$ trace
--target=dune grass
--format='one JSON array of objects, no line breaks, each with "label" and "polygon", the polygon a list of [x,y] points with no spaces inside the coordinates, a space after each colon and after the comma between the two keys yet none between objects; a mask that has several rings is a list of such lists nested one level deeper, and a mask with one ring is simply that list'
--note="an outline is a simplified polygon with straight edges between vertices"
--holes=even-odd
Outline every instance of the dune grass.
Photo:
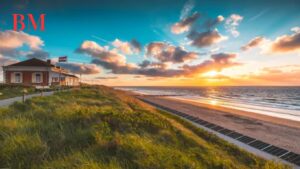
[{"label": "dune grass", "polygon": [[253,169],[258,168],[272,169],[289,168],[288,166],[265,160],[243,151],[211,134],[195,127],[191,124],[167,113],[156,110],[125,94],[102,86],[93,86],[59,93],[46,97],[38,97],[28,100],[24,103],[16,103],[7,108],[0,109],[0,168],[51,168],[111,169],[127,168],[132,169],[167,169],[171,168],[188,169],[214,168],[218,169],[231,168],[249,168]]},{"label": "dune grass", "polygon": [[18,85],[14,85],[0,84],[0,100],[14,97],[21,96],[23,95],[23,90],[25,89],[27,92],[27,94],[31,94],[36,92],[34,87],[24,86]]}]

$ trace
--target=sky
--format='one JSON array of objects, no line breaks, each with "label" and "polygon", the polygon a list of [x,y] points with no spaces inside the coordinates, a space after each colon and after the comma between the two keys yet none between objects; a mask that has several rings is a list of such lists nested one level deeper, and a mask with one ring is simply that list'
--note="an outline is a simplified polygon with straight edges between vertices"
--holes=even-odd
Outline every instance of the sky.
[{"label": "sky", "polygon": [[[67,69],[81,76],[82,80],[87,83],[100,84],[112,86],[250,86],[254,85],[281,86],[300,85],[300,0],[242,0],[153,0],[149,1],[131,0],[87,0],[83,1],[73,0],[1,0],[0,5],[0,60],[1,66],[35,57],[43,60],[50,59],[54,63]],[[45,31],[34,30],[27,27],[22,31],[13,31],[13,14],[30,14],[34,15],[37,20],[40,14],[45,14]],[[57,62],[59,56],[68,56],[68,63],[62,63]],[[1,72],[0,81],[3,79]]]}]

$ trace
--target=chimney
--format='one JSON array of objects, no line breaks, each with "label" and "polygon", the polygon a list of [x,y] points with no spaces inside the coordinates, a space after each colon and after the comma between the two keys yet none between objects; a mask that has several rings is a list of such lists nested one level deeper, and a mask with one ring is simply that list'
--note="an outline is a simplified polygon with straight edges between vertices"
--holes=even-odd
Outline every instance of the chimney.
[{"label": "chimney", "polygon": [[51,64],[51,59],[47,59],[47,63],[50,64]]}]

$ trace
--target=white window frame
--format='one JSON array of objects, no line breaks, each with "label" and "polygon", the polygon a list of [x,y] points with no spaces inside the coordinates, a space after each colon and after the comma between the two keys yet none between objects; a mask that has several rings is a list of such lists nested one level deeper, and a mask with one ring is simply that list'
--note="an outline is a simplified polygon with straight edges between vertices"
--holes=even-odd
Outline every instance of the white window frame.
[{"label": "white window frame", "polygon": [[[14,72],[13,71],[12,76],[11,82],[14,83],[22,83],[23,81],[23,76],[22,72]],[[16,81],[17,78],[16,77],[17,74],[21,75],[19,77],[19,81]]]},{"label": "white window frame", "polygon": [[[43,83],[43,73],[41,72],[36,72],[32,73],[32,83]],[[37,81],[37,78],[36,78],[39,73],[40,77],[40,81]]]}]

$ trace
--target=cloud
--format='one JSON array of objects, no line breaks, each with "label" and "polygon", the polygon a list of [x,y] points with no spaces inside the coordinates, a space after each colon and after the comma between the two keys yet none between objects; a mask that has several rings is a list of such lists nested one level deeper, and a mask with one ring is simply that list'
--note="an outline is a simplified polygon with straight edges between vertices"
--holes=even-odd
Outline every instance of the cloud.
[{"label": "cloud", "polygon": [[136,39],[132,39],[130,42],[131,45],[136,52],[137,53],[141,52],[142,47],[140,43],[140,41],[139,43]]},{"label": "cloud", "polygon": [[157,59],[158,60],[162,62],[181,63],[193,60],[197,58],[198,56],[198,54],[194,52],[190,52],[186,51],[183,47],[178,47],[164,43],[165,42],[154,42],[147,45],[147,55]]},{"label": "cloud", "polygon": [[156,55],[162,52],[165,47],[168,46],[166,43],[162,42],[152,42],[148,44],[146,48],[146,53],[148,56],[155,55]]},{"label": "cloud", "polygon": [[233,53],[217,53],[219,54],[215,54],[211,55],[211,57],[216,63],[220,63],[224,64],[222,63],[228,64],[226,63],[231,63],[232,59],[236,58],[237,56],[237,54]]},{"label": "cloud", "polygon": [[23,32],[19,32],[8,30],[7,31],[1,32],[0,33],[0,41],[6,43],[0,43],[0,48],[16,48],[21,47],[26,44],[27,45],[32,49],[39,49],[44,43],[39,37],[27,34]]},{"label": "cloud", "polygon": [[[106,57],[116,57],[116,55],[120,57],[120,55],[116,53],[111,54],[111,51],[99,45],[95,42],[89,41],[84,41],[81,46],[76,50],[81,53],[85,53],[93,57],[92,63],[99,65],[115,74],[124,74],[143,75],[153,77],[169,77],[190,76],[199,73],[212,70],[221,70],[228,67],[241,65],[233,60],[238,56],[236,54],[226,53],[222,53],[211,56],[211,59],[205,61],[197,65],[186,65],[176,68],[170,68],[168,62],[163,62],[166,60],[174,62],[175,58],[173,53],[171,59],[167,58],[161,59],[157,59],[159,62],[153,62],[146,60],[141,63],[137,65],[132,63],[126,63],[126,58],[120,62],[115,59],[109,59]],[[149,55],[153,53],[158,54],[165,51],[165,49],[171,46],[167,44],[160,42],[152,42],[147,47],[147,51]],[[177,61],[182,61],[185,60],[181,58]],[[178,53],[183,52],[185,57],[186,53],[182,51]],[[176,47],[172,46],[176,51]]]},{"label": "cloud", "polygon": [[131,55],[135,53],[139,53],[141,51],[141,47],[140,43],[136,40],[134,39],[130,42],[124,42],[118,39],[116,39],[116,40],[112,42],[112,45],[120,52],[127,55]]},{"label": "cloud", "polygon": [[169,69],[153,68],[149,68],[145,69],[136,69],[134,72],[134,74],[138,74],[152,77],[174,77],[183,76],[184,71],[181,69]]},{"label": "cloud", "polygon": [[117,79],[119,78],[115,76],[111,77],[105,77],[107,76],[103,77],[97,77],[94,79],[104,80],[108,80]]},{"label": "cloud", "polygon": [[144,60],[143,62],[138,65],[142,68],[158,68],[165,69],[169,67],[169,64],[168,63],[158,62],[152,62],[148,60]]},{"label": "cloud", "polygon": [[126,57],[123,55],[114,50],[109,50],[109,48],[105,46],[106,47],[101,46],[95,42],[91,41],[84,41],[76,51],[78,53],[84,53],[89,55],[93,57],[92,63],[99,65],[105,68],[106,69],[112,70],[112,73],[120,74],[124,74],[125,72],[129,72],[135,68],[136,67],[138,67],[134,64],[130,64],[126,63]]},{"label": "cloud", "polygon": [[299,52],[300,50],[300,28],[298,27],[296,27],[291,29],[294,33],[290,35],[283,35],[276,38],[275,41],[270,42],[270,43],[267,50],[272,53],[282,53],[295,52]]},{"label": "cloud", "polygon": [[108,65],[104,66],[104,63],[99,61],[100,60],[94,60],[93,63],[101,65],[108,69],[112,70],[112,73],[119,74],[128,74],[143,75],[153,77],[179,77],[183,76],[185,77],[190,76],[212,70],[220,71],[225,68],[236,66],[240,65],[241,64],[233,61],[233,60],[236,56],[236,54],[221,54],[217,56],[211,56],[211,59],[205,61],[199,64],[195,65],[185,65],[179,68],[169,68],[169,66],[165,66],[164,63],[156,62],[144,61],[137,67],[120,66],[112,65]]},{"label": "cloud", "polygon": [[12,64],[18,62],[17,60],[7,57],[5,57],[1,55],[0,56],[0,66],[1,70],[3,65],[4,66]]},{"label": "cloud", "polygon": [[49,58],[49,53],[45,51],[41,50],[32,50],[34,51],[30,51],[26,56],[28,58],[36,58],[44,60],[48,58]]},{"label": "cloud", "polygon": [[151,62],[148,60],[144,60],[143,62],[138,65],[143,68],[147,67],[151,65]]},{"label": "cloud", "polygon": [[204,24],[207,29],[211,29],[215,27],[217,25],[223,21],[224,21],[224,17],[221,15],[218,16],[218,17],[214,19],[210,19],[205,22],[205,24]]},{"label": "cloud", "polygon": [[300,27],[294,27],[290,29],[292,30],[291,31],[295,32],[296,33],[300,33]]},{"label": "cloud", "polygon": [[15,58],[23,54],[24,52],[21,51],[16,48],[0,48],[0,54],[4,56]]},{"label": "cloud", "polygon": [[[158,67],[156,67],[150,64],[148,64],[152,66],[138,67],[132,67],[130,68],[126,66],[106,65],[105,68],[112,70],[112,73],[119,74],[128,74],[143,75],[153,77],[173,77],[190,76],[201,73],[213,70],[221,71],[222,69],[226,68],[240,65],[240,63],[235,62],[230,58],[217,59],[211,58],[213,59],[208,60],[196,65],[184,65],[183,67],[175,69],[176,68],[171,68],[169,69],[162,66]],[[104,63],[98,60],[94,60],[93,63],[103,66]]]},{"label": "cloud", "polygon": [[276,54],[285,53],[296,52],[300,52],[300,29],[299,27],[295,27],[290,30],[293,32],[293,33],[289,35],[288,34],[277,37],[275,40],[270,40],[260,36],[256,37],[250,41],[245,45],[241,47],[241,50],[245,51],[258,46],[260,48],[261,48],[263,53],[268,54]]},{"label": "cloud", "polygon": [[232,36],[237,37],[238,37],[240,33],[238,32],[237,28],[239,25],[239,24],[243,19],[243,17],[237,14],[231,14],[233,15],[229,15],[231,16],[227,18],[225,22],[225,28],[226,28],[228,32],[232,34]]},{"label": "cloud", "polygon": [[135,75],[137,76],[132,77],[135,78],[143,78],[143,76]]},{"label": "cloud", "polygon": [[22,32],[18,32],[10,30],[6,30],[8,31],[0,32],[0,42],[0,54],[10,57],[15,57],[19,56],[22,52],[21,52],[17,49],[20,48],[26,45],[27,46],[32,50],[39,50],[42,45],[43,47],[44,43],[38,36],[36,36],[30,35],[26,33]]},{"label": "cloud", "polygon": [[192,66],[186,65],[184,67],[186,76],[187,75],[192,75],[214,70],[215,71],[220,71],[226,68],[231,67],[238,66],[242,64],[234,61],[234,60],[237,56],[237,54],[233,53],[217,53],[219,54],[215,54],[211,55],[211,59],[210,60],[206,60],[201,63],[197,65]]},{"label": "cloud", "polygon": [[74,63],[59,62],[55,64],[71,71],[72,73],[79,74],[97,74],[101,72],[101,70],[97,65],[93,64],[89,64],[75,63]]},{"label": "cloud", "polygon": [[184,5],[183,9],[181,11],[180,20],[184,20],[182,19],[187,18],[190,13],[193,9],[195,5],[194,1],[192,0],[188,0]]},{"label": "cloud", "polygon": [[120,65],[114,62],[108,62],[104,60],[100,60],[102,59],[100,58],[97,59],[93,59],[92,62],[93,63],[101,66],[105,68],[106,69],[111,70],[111,73],[118,74],[135,74],[131,72],[133,72],[136,70],[137,66],[134,64],[124,64]]},{"label": "cloud", "polygon": [[276,85],[287,85],[285,84],[294,85],[299,85],[300,83],[300,79],[297,77],[300,77],[300,65],[281,65],[283,66],[270,67],[266,67],[261,70],[259,74],[250,74],[246,76],[247,79],[251,79],[251,82],[255,81],[259,81],[261,83]]},{"label": "cloud", "polygon": [[194,13],[194,14],[183,19],[173,25],[172,24],[171,31],[172,33],[176,34],[180,34],[186,32],[188,32],[189,31],[191,27],[196,21],[200,16],[200,14],[198,13]]},{"label": "cloud", "polygon": [[132,52],[130,43],[126,42],[123,42],[118,39],[114,39],[116,40],[112,42],[112,45],[118,49],[116,50],[118,50],[123,53],[129,55],[130,55],[134,52]]},{"label": "cloud", "polygon": [[[18,62],[17,60],[7,57],[5,57],[0,54],[0,72],[2,72],[2,66],[5,66]],[[0,81],[3,81],[3,73],[0,73],[0,78],[1,80]]]},{"label": "cloud", "polygon": [[211,30],[213,31],[208,31],[200,33],[194,31],[189,34],[188,37],[191,41],[191,45],[195,46],[200,48],[210,46],[212,45],[220,42],[227,39],[228,38],[222,35],[216,30]]},{"label": "cloud", "polygon": [[254,38],[245,45],[241,47],[241,50],[245,51],[250,49],[256,47],[261,44],[266,40],[264,37],[259,36]]},{"label": "cloud", "polygon": [[84,41],[76,51],[77,52],[85,52],[85,50],[89,50],[90,53],[99,53],[108,49],[108,47],[106,46],[103,47],[101,46],[95,42],[94,41],[90,41],[86,40],[87,41]]},{"label": "cloud", "polygon": [[101,46],[95,42],[93,41],[84,41],[76,51],[78,53],[84,53],[88,54],[93,57],[99,59],[104,62],[117,65],[125,65],[126,63],[126,57],[120,54],[115,51],[111,50],[109,50],[107,46]]}]

